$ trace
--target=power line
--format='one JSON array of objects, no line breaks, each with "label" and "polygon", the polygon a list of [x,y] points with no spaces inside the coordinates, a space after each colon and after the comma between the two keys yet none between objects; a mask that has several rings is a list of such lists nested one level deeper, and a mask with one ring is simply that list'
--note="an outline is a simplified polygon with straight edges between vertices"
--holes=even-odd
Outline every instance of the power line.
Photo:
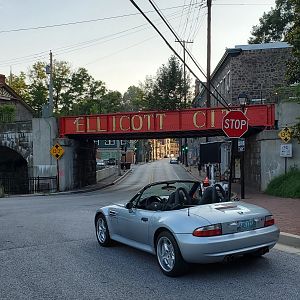
[{"label": "power line", "polygon": [[270,6],[274,4],[270,3],[214,3],[218,0],[214,0],[214,1],[213,5],[222,6]]},{"label": "power line", "polygon": [[[226,105],[226,106],[217,98],[197,76],[192,72],[191,72],[195,77],[195,78],[199,80],[199,81],[202,85],[207,91],[207,92],[215,98],[217,102],[219,102],[221,105],[230,110],[230,108],[227,102],[217,90],[215,87],[213,87],[218,95],[218,97],[219,95]],[[156,5],[155,6],[152,0],[149,0],[149,1],[158,14],[170,30],[177,40],[179,40],[181,45],[184,46],[176,33],[169,24],[167,20],[165,18],[159,11]],[[199,65],[198,63],[191,54],[188,49],[185,49],[185,50],[194,63],[200,71],[201,72],[203,76],[207,78],[207,76]],[[175,51],[174,49],[173,52],[177,55],[178,55]],[[181,61],[183,61],[181,57],[179,57]],[[190,71],[192,70],[187,66]]]},{"label": "power line", "polygon": [[[42,29],[59,27],[89,23],[103,21],[114,19],[116,19],[133,16],[138,15],[140,14],[138,13],[130,13],[132,14],[127,14],[115,16],[99,18],[86,20],[78,21],[63,23],[40,26],[30,27],[11,29],[6,30],[2,30],[1,29],[0,34],[5,33],[18,32],[23,31],[38,30]],[[179,5],[181,6],[176,6],[165,8],[162,10],[167,10],[185,7],[187,5]],[[153,10],[151,11],[147,11],[147,13],[150,13],[154,12]],[[197,3],[194,4],[197,5]]]},{"label": "power line", "polygon": [[[51,51],[55,52],[56,56],[80,50],[97,45],[101,44],[120,38],[145,30],[148,23],[145,23],[140,25],[132,27],[128,29],[124,30],[98,38],[62,47],[55,48]],[[8,60],[4,60],[0,61],[0,67],[20,64],[22,63],[34,61],[38,59],[44,58],[48,55],[48,51],[44,51],[38,53]],[[171,19],[177,19],[179,12],[176,12],[169,15],[168,17],[171,17]],[[138,28],[140,30],[134,30]],[[136,31],[129,32],[133,30]]]}]

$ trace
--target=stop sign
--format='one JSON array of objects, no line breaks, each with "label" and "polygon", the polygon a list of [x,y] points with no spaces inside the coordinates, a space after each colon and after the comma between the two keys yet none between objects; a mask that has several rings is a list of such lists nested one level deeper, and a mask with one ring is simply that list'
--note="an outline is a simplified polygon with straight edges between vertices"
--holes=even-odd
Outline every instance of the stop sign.
[{"label": "stop sign", "polygon": [[240,138],[245,133],[248,131],[248,119],[242,111],[238,110],[230,110],[224,117],[222,123],[222,128],[225,134],[230,138]]}]

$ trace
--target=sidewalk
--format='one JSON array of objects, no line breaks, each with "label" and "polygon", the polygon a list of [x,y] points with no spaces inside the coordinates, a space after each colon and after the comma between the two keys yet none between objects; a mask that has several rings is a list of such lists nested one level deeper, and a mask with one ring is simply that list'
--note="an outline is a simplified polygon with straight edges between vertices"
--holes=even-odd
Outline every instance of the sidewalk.
[{"label": "sidewalk", "polygon": [[[245,199],[241,200],[243,201],[263,207],[271,211],[275,219],[276,224],[280,227],[281,233],[279,242],[287,245],[296,247],[300,248],[300,199],[285,198],[272,196],[267,195],[263,193],[257,192],[251,190],[247,190],[247,185],[245,188]],[[200,179],[199,173],[197,167],[191,167],[187,168],[182,165],[195,179],[200,180],[204,180],[202,175]],[[234,183],[232,185],[232,191],[236,193],[240,199],[240,184]]]},{"label": "sidewalk", "polygon": [[116,184],[122,180],[132,172],[132,169],[130,169],[125,171],[121,171],[121,175],[115,174],[104,179],[93,185],[86,186],[79,189],[68,191],[63,192],[51,193],[51,195],[58,194],[70,194],[81,193],[90,192],[102,189],[112,185]]}]

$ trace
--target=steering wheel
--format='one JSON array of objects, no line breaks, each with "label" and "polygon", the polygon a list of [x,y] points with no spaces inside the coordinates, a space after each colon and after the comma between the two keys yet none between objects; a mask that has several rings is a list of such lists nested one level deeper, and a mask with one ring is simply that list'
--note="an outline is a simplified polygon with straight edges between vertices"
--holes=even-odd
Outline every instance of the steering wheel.
[{"label": "steering wheel", "polygon": [[152,196],[151,196],[146,199],[145,206],[146,208],[150,206],[153,202],[157,202],[161,203],[163,202],[162,198],[161,198],[158,196],[154,196],[156,195]]}]

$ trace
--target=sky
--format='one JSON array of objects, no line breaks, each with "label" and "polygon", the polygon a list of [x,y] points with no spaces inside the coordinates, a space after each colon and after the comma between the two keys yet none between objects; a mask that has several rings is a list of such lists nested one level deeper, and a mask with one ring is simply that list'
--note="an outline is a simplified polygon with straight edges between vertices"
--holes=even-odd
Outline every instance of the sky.
[{"label": "sky", "polygon": [[[73,70],[83,66],[97,80],[103,81],[109,90],[117,90],[124,93],[129,86],[138,84],[145,81],[146,76],[154,76],[161,65],[167,63],[169,57],[173,54],[162,39],[132,4],[130,0],[0,0],[0,74],[9,75],[11,69],[13,74],[19,74],[22,70],[26,73],[35,61],[48,61],[50,49],[54,59],[68,61]],[[226,49],[239,45],[247,44],[252,27],[258,24],[261,16],[275,6],[275,0],[212,0],[212,42],[211,65],[213,70],[223,55]],[[155,0],[154,2],[161,10],[181,39],[191,42],[186,45],[201,67],[206,70],[206,30],[207,7],[205,6],[206,0]],[[134,0],[159,29],[178,53],[182,56],[182,47],[159,18],[147,0]],[[201,80],[205,81],[199,70],[187,59],[188,64]]]}]

